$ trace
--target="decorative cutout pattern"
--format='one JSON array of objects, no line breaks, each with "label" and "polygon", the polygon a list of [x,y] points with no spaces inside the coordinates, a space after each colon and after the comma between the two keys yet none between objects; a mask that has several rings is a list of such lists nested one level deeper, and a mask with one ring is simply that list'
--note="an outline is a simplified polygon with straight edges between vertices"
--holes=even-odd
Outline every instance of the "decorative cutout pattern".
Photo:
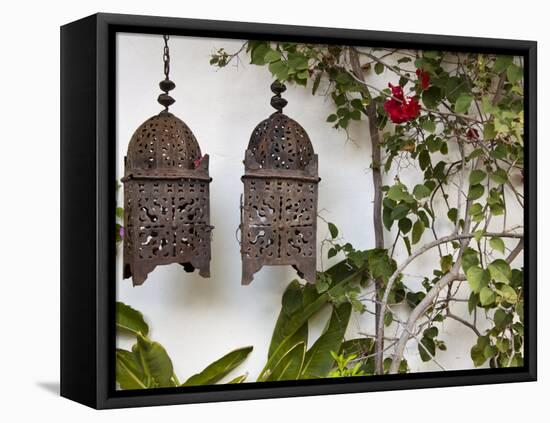
[{"label": "decorative cutout pattern", "polygon": [[299,124],[282,113],[275,113],[254,128],[245,157],[244,193],[241,217],[241,252],[243,264],[242,284],[250,284],[254,274],[264,265],[293,265],[301,276],[311,283],[316,281],[316,224],[318,189],[317,158],[307,134]]},{"label": "decorative cutout pattern", "polygon": [[123,278],[132,277],[134,285],[142,284],[153,269],[158,265],[180,263],[189,273],[199,268],[199,274],[204,277],[209,277],[211,227],[210,222],[209,197],[208,154],[200,160],[197,169],[194,162],[201,157],[200,149],[194,136],[186,125],[179,119],[167,112],[162,112],[147,121],[138,128],[129,144],[124,177],[125,218],[124,263]]}]

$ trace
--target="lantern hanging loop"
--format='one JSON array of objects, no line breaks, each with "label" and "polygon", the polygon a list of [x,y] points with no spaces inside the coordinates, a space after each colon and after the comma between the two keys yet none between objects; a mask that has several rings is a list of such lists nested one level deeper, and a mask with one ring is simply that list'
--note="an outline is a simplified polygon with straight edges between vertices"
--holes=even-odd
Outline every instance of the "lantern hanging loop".
[{"label": "lantern hanging loop", "polygon": [[169,95],[169,91],[173,90],[176,86],[174,82],[170,80],[169,76],[170,70],[170,53],[168,43],[169,35],[165,34],[163,36],[164,42],[163,53],[163,57],[164,71],[165,79],[160,82],[159,86],[163,93],[159,95],[157,100],[164,108],[164,112],[168,112],[168,107],[174,103],[175,99]]}]

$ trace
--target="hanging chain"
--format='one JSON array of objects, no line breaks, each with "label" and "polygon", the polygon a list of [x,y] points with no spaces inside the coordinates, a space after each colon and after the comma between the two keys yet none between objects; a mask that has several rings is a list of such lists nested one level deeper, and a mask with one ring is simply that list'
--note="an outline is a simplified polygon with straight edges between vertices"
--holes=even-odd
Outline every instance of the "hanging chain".
[{"label": "hanging chain", "polygon": [[169,49],[168,45],[169,35],[165,34],[163,35],[164,43],[163,56],[164,66],[164,70],[165,78],[169,80],[170,64],[170,56]]}]

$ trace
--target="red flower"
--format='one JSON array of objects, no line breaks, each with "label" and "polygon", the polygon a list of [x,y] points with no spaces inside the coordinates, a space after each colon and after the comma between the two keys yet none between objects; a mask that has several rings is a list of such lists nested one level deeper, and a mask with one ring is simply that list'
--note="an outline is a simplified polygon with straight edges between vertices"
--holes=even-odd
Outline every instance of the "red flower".
[{"label": "red flower", "polygon": [[479,139],[479,133],[477,129],[475,128],[469,128],[466,132],[466,137],[470,140],[475,140]]},{"label": "red flower", "polygon": [[199,158],[195,159],[193,163],[194,163],[195,170],[196,169],[199,167],[200,167],[201,163],[203,159],[203,158],[201,155]]},{"label": "red flower", "polygon": [[418,117],[420,110],[420,106],[417,99],[413,97],[405,97],[403,93],[403,87],[399,86],[393,86],[391,83],[387,85],[391,88],[392,94],[392,98],[389,98],[384,104],[384,108],[392,122],[397,123],[401,123],[416,119]]},{"label": "red flower", "polygon": [[421,90],[425,90],[429,88],[430,84],[430,77],[429,73],[425,71],[420,68],[416,69],[416,74],[420,83]]}]

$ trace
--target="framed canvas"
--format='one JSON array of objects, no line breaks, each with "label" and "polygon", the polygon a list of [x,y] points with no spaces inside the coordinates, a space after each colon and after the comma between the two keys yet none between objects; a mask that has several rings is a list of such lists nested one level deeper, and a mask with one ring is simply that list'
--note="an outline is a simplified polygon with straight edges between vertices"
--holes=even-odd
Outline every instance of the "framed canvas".
[{"label": "framed canvas", "polygon": [[536,42],[525,41],[108,14],[96,14],[61,27],[61,395],[95,408],[110,408],[529,381],[536,379]]}]

